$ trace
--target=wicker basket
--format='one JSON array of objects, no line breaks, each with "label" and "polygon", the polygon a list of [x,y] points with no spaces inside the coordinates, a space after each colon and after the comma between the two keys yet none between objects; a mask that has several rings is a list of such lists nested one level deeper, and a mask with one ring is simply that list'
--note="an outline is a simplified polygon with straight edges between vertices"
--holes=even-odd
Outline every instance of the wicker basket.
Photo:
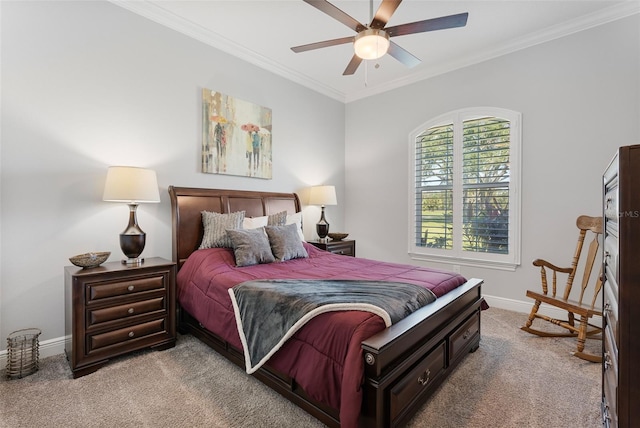
[{"label": "wicker basket", "polygon": [[7,378],[21,378],[29,375],[37,371],[39,367],[39,338],[41,331],[35,328],[29,328],[15,331],[10,334],[7,339],[8,344],[7,353],[7,363],[6,374]]}]

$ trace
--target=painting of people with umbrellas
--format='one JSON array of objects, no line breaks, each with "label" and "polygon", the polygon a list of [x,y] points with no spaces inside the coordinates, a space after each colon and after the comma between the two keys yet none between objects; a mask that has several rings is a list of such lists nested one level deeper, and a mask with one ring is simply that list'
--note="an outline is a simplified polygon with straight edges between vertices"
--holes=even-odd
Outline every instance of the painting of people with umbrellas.
[{"label": "painting of people with umbrellas", "polygon": [[203,125],[202,142],[202,172],[216,174],[236,175],[268,179],[272,179],[272,114],[270,109],[208,89],[202,89],[202,121]]}]

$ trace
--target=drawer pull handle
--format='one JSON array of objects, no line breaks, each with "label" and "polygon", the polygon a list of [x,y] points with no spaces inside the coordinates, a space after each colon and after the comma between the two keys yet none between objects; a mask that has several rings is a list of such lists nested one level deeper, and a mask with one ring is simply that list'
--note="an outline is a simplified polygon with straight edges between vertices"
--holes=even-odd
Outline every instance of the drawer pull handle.
[{"label": "drawer pull handle", "polygon": [[133,314],[134,312],[134,308],[129,308],[127,312],[130,314]]},{"label": "drawer pull handle", "polygon": [[430,378],[430,371],[428,368],[417,380],[420,385],[424,386],[429,382]]},{"label": "drawer pull handle", "polygon": [[469,338],[471,334],[471,332],[469,328],[466,332],[465,330],[465,332],[462,337],[463,337],[463,340],[465,340]]},{"label": "drawer pull handle", "polygon": [[130,285],[127,287],[128,291],[132,291],[134,290],[134,286],[132,285]]},{"label": "drawer pull handle", "polygon": [[131,338],[135,337],[134,336],[134,332],[132,331],[128,333],[128,336]]},{"label": "drawer pull handle", "polygon": [[611,367],[611,360],[609,352],[605,352],[604,356],[605,358],[604,365],[604,369],[606,370]]}]

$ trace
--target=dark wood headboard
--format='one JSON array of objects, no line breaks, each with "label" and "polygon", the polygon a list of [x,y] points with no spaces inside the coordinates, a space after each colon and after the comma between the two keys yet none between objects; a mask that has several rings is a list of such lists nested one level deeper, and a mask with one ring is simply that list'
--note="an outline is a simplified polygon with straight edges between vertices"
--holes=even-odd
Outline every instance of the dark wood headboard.
[{"label": "dark wood headboard", "polygon": [[177,187],[169,186],[168,191],[170,196],[172,211],[172,257],[179,270],[191,253],[199,248],[203,233],[201,214],[203,210],[221,213],[245,211],[245,217],[258,217],[285,211],[291,214],[301,211],[301,203],[296,193],[284,193],[215,189]]}]

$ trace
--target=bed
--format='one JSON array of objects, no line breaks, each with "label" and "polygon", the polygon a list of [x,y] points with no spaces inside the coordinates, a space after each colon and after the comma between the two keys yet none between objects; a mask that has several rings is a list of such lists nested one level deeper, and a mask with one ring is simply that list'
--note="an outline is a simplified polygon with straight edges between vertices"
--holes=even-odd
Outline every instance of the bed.
[{"label": "bed", "polygon": [[203,236],[202,211],[229,213],[244,211],[246,218],[264,217],[285,211],[290,215],[301,212],[300,200],[295,193],[286,193],[192,188],[169,186],[172,211],[172,254],[178,268],[178,329],[183,334],[192,334],[242,368],[247,366],[239,334],[228,289],[245,280],[253,278],[285,279],[302,277],[346,280],[375,279],[421,284],[421,276],[429,275],[428,287],[438,297],[435,301],[420,308],[388,327],[379,315],[361,311],[324,312],[307,322],[263,365],[251,374],[258,379],[330,427],[393,427],[405,425],[414,414],[467,354],[476,350],[480,341],[481,311],[485,304],[481,294],[482,279],[464,279],[454,273],[338,255],[320,250],[303,242],[308,257],[281,262],[242,267],[235,266],[233,249],[224,248],[199,249]]}]

